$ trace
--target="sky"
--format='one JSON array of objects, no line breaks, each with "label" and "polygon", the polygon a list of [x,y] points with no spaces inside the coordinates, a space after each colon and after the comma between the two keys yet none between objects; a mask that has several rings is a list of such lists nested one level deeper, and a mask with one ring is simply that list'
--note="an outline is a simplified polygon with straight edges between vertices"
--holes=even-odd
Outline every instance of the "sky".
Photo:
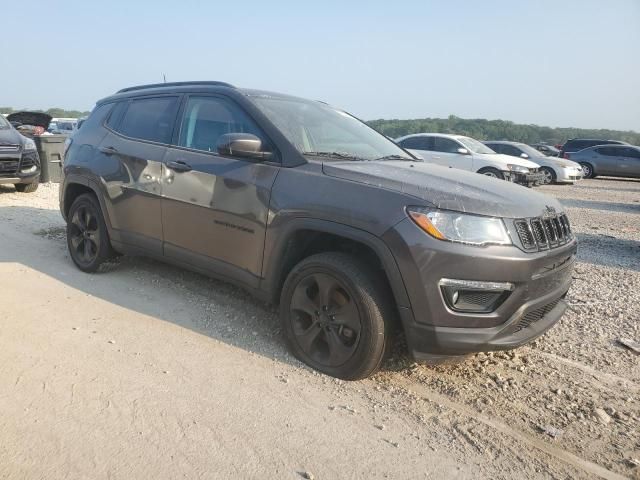
[{"label": "sky", "polygon": [[60,2],[33,0],[22,2],[5,0],[3,4],[0,41],[0,106],[89,110],[97,100],[127,86],[166,81],[195,80],[222,80],[240,87],[265,89],[325,101],[364,119],[446,117],[502,119],[522,123],[566,127],[605,128],[640,131],[640,0],[404,0],[237,1],[233,2],[140,0],[91,2],[71,0]]}]

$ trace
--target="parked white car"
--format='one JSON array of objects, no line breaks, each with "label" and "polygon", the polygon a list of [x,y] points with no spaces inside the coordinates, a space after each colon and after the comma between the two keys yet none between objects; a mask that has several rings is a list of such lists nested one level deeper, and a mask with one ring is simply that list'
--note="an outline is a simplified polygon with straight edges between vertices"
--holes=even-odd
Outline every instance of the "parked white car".
[{"label": "parked white car", "polygon": [[429,162],[441,165],[470,171],[528,186],[540,184],[544,181],[544,176],[539,170],[539,165],[526,159],[499,154],[475,139],[459,135],[421,133],[406,136],[395,139],[397,144]]},{"label": "parked white car", "polygon": [[499,141],[487,141],[483,143],[496,152],[515,157],[523,158],[534,162],[540,165],[540,170],[545,176],[544,184],[557,183],[574,183],[582,179],[583,175],[582,167],[577,163],[570,160],[553,157],[548,157],[531,146],[519,142]]}]

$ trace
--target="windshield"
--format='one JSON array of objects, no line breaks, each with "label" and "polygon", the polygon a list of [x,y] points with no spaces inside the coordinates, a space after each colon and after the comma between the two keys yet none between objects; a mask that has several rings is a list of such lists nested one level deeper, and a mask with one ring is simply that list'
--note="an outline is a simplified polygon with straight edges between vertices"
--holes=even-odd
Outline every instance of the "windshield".
[{"label": "windshield", "polygon": [[390,157],[394,157],[410,160],[415,160],[389,139],[347,113],[333,108],[323,103],[296,99],[267,97],[252,97],[255,104],[296,148],[303,154],[311,154],[315,153],[354,157],[361,160],[373,160]]},{"label": "windshield", "polygon": [[455,137],[461,143],[470,151],[474,153],[481,154],[495,154],[496,152],[488,147],[482,143],[472,138],[468,137]]},{"label": "windshield", "polygon": [[520,143],[516,144],[516,146],[522,151],[531,157],[540,157],[543,155],[538,150],[526,144]]},{"label": "windshield", "polygon": [[3,115],[0,115],[0,130],[2,130],[11,128],[11,126],[10,124]]}]

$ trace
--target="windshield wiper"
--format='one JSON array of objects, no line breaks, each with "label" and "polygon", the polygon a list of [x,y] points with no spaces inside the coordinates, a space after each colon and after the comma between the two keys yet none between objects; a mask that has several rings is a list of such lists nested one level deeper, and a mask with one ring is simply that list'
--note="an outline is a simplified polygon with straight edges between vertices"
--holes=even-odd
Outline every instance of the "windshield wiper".
[{"label": "windshield wiper", "polygon": [[319,151],[303,151],[302,153],[303,155],[322,156],[339,158],[352,159],[362,160],[361,158],[351,154],[339,152]]},{"label": "windshield wiper", "polygon": [[394,154],[393,155],[389,155],[385,156],[375,159],[375,161],[394,160],[410,161],[412,162],[419,161],[418,159],[410,158],[405,156]]}]

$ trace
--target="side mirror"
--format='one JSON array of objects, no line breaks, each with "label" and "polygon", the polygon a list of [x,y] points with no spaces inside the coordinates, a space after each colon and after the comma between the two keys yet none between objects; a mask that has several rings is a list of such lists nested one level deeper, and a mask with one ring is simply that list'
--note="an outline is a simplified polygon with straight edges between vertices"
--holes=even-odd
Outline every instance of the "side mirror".
[{"label": "side mirror", "polygon": [[458,148],[457,151],[459,154],[468,155],[469,153],[468,149],[464,148],[460,147],[462,148]]},{"label": "side mirror", "polygon": [[256,135],[245,133],[231,133],[222,135],[219,138],[216,146],[218,154],[225,156],[230,156],[260,160],[267,160],[272,158],[272,152],[267,152],[262,150],[262,142]]},{"label": "side mirror", "polygon": [[520,157],[526,159],[530,158],[528,157],[530,156],[526,153],[521,153]]}]

